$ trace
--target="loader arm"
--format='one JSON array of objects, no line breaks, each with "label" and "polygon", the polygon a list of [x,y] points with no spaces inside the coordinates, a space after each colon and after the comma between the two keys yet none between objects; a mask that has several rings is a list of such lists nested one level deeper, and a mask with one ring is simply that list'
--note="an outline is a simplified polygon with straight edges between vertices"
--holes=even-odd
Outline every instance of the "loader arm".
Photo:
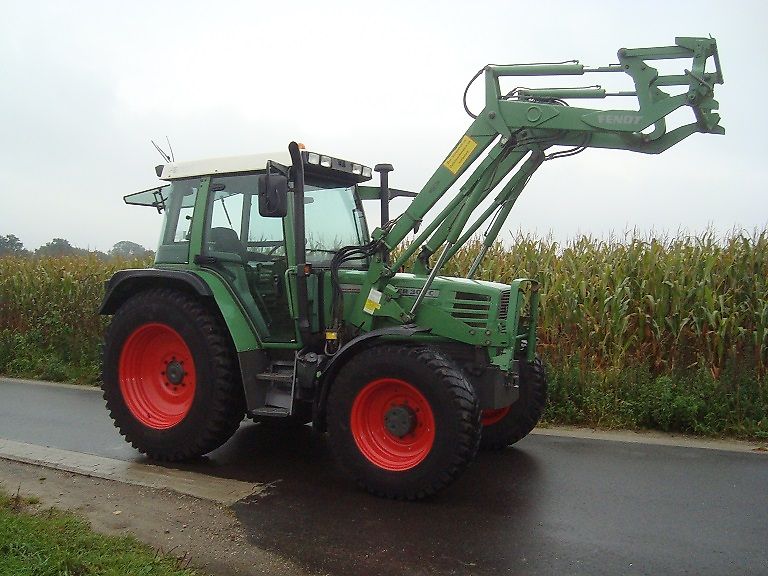
[{"label": "loader arm", "polygon": [[[619,149],[650,154],[661,153],[695,132],[723,134],[713,86],[724,83],[715,39],[677,37],[674,46],[618,50],[618,64],[590,68],[576,61],[548,64],[487,65],[474,78],[484,77],[485,107],[476,116],[467,109],[474,121],[403,214],[383,228],[377,228],[371,236],[387,251],[395,249],[412,231],[416,232],[428,213],[472,165],[477,165],[449,203],[400,254],[394,262],[371,267],[371,285],[385,286],[387,279],[421,248],[414,271],[429,275],[421,294],[410,312],[412,316],[441,266],[488,220],[492,219],[481,252],[471,267],[470,276],[476,271],[485,252],[495,239],[516,200],[533,174],[544,161],[572,155],[589,148]],[[499,79],[505,77],[560,76],[580,76],[588,73],[629,75],[634,83],[634,91],[611,92],[598,85],[578,88],[517,88],[506,94],[502,94]],[[569,105],[568,100],[609,98],[636,101],[637,109],[617,108],[595,109]],[[690,59],[690,67],[675,75],[660,75],[649,61]],[[667,130],[666,116],[687,105],[694,113],[691,123]],[[515,173],[500,190],[489,207],[468,226],[468,221],[480,205],[515,168]],[[428,260],[442,248],[434,267]],[[553,146],[565,146],[569,149],[546,153]],[[679,93],[671,94],[663,88],[679,87]]]}]

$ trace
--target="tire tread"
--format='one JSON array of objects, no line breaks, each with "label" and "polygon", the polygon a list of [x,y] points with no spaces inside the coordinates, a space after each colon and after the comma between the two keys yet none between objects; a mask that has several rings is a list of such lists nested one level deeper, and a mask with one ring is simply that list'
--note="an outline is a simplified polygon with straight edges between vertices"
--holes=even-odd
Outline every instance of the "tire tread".
[{"label": "tire tread", "polygon": [[102,351],[102,389],[107,408],[116,428],[135,449],[158,461],[181,461],[201,456],[218,448],[234,434],[243,418],[244,410],[244,400],[231,342],[221,319],[197,298],[183,292],[167,288],[157,288],[141,292],[125,302],[115,314],[130,315],[142,307],[155,306],[159,302],[170,302],[181,309],[184,317],[194,321],[204,337],[215,375],[212,385],[215,389],[212,395],[213,401],[207,410],[206,417],[200,424],[195,435],[189,438],[189,442],[177,444],[172,448],[153,446],[140,440],[129,431],[132,423],[123,421],[125,411],[120,396],[119,384],[109,385],[104,377],[108,351],[117,324],[113,321],[106,331]]},{"label": "tire tread", "polygon": [[[365,351],[352,359],[345,365],[331,390],[331,395],[337,385],[344,387],[348,378],[352,378],[356,372],[367,364],[367,354],[372,352],[376,355],[397,359],[397,363],[410,362],[423,365],[438,376],[449,396],[454,409],[454,413],[459,415],[459,432],[450,462],[419,487],[401,487],[394,483],[387,486],[381,486],[379,482],[374,482],[337,456],[342,466],[350,470],[358,484],[372,494],[387,498],[401,500],[417,500],[432,496],[456,480],[475,457],[480,444],[480,409],[474,390],[462,371],[440,351],[427,346],[413,347],[393,345],[380,345]],[[340,417],[329,407],[329,429],[337,427],[338,423],[333,420]]]}]

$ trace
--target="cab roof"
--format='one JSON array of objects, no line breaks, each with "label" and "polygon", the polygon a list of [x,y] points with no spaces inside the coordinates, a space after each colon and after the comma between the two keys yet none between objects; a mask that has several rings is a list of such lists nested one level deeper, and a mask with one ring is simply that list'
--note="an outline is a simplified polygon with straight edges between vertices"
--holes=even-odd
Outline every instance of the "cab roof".
[{"label": "cab roof", "polygon": [[287,151],[278,151],[270,153],[214,158],[180,162],[174,162],[156,167],[160,179],[168,180],[216,174],[224,174],[265,170],[269,160],[287,166],[291,166],[291,157]]}]

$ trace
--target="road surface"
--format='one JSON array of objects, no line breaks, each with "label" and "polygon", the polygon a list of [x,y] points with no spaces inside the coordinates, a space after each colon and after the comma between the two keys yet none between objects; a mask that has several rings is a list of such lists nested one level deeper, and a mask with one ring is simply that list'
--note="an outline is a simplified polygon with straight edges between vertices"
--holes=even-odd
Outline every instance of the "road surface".
[{"label": "road surface", "polygon": [[[231,441],[205,459],[182,468],[211,475],[267,484],[267,491],[232,506],[254,543],[320,574],[474,574],[583,575],[616,574],[768,575],[768,457],[764,454],[533,434],[503,453],[483,453],[455,485],[431,501],[416,503],[390,502],[361,493],[333,464],[324,438],[313,435],[309,427],[279,434],[246,422]],[[120,438],[106,414],[99,392],[87,389],[35,385],[0,379],[0,438],[131,461],[147,462]]]}]

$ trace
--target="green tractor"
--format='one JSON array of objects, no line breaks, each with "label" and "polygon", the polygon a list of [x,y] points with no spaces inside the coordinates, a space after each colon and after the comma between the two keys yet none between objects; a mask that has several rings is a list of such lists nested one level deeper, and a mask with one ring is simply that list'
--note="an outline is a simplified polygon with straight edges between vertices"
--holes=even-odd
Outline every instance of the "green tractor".
[{"label": "green tractor", "polygon": [[[162,186],[127,196],[126,203],[155,207],[165,218],[153,268],[119,271],[108,281],[101,314],[113,315],[103,349],[103,390],[109,412],[120,431],[135,448],[156,460],[177,461],[194,458],[218,448],[234,434],[245,415],[266,426],[299,426],[311,422],[315,431],[328,434],[330,447],[342,466],[368,491],[389,498],[416,499],[431,495],[455,481],[481,448],[501,449],[525,437],[540,421],[547,395],[547,379],[536,349],[538,283],[525,277],[506,284],[473,279],[527,181],[542,163],[594,147],[658,154],[695,132],[722,134],[712,89],[722,81],[715,39],[677,38],[675,46],[619,50],[619,63],[591,69],[575,61],[551,64],[485,66],[474,78],[485,78],[486,102],[464,135],[418,194],[388,187],[389,165],[379,164],[380,186],[366,186],[374,171],[361,164],[309,151],[291,142],[288,152],[189,162],[173,162],[156,167]],[[635,90],[612,93],[598,86],[565,88],[517,88],[503,95],[499,82],[502,77],[582,75],[586,73],[629,74]],[[484,225],[488,227],[480,249],[465,279],[438,275],[445,264]],[[640,109],[592,109],[568,105],[568,100],[633,97]],[[648,61],[691,58],[691,68],[680,75],[661,75]],[[667,131],[665,116],[685,106],[693,110],[693,122]],[[381,225],[370,232],[362,205],[368,200],[381,203]],[[389,219],[389,200],[400,195],[414,198],[402,215]],[[441,212],[427,214],[472,166],[471,170]]]}]

